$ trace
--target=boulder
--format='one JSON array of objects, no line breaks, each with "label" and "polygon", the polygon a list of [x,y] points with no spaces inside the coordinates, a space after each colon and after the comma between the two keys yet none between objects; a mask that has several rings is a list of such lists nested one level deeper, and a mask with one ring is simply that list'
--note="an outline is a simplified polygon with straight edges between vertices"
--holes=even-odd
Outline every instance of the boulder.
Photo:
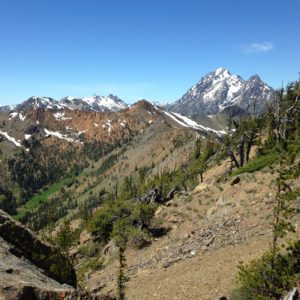
[{"label": "boulder", "polygon": [[155,203],[162,204],[167,202],[173,199],[175,195],[176,194],[180,194],[184,193],[185,196],[187,193],[186,191],[182,191],[177,187],[174,188],[170,191],[169,192],[166,197],[163,197],[158,187],[157,186],[153,186],[148,192],[148,193],[141,196],[133,199],[133,200],[138,201],[144,203]]},{"label": "boulder", "polygon": [[203,244],[208,247],[209,246],[212,244],[215,238],[214,236],[211,237],[203,240]]},{"label": "boulder", "polygon": [[155,212],[155,217],[158,217],[161,213],[163,210],[163,209],[160,205],[160,208],[159,206]]},{"label": "boulder", "polygon": [[164,204],[166,205],[164,206],[171,206],[174,202],[174,200],[170,200]]},{"label": "boulder", "polygon": [[231,181],[230,184],[232,186],[233,186],[239,183],[241,180],[239,176],[234,177]]}]

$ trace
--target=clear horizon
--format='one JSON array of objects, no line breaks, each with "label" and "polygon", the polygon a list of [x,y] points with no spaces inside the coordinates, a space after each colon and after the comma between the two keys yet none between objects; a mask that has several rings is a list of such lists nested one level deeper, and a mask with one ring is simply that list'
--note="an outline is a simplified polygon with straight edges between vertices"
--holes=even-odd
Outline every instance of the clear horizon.
[{"label": "clear horizon", "polygon": [[167,0],[163,1],[130,0],[126,1],[66,1],[13,0],[0,2],[0,31],[1,35],[0,60],[0,105],[18,104],[32,96],[44,96],[60,99],[66,96],[116,95],[129,104],[142,99],[164,103],[176,101],[194,84],[204,75],[222,66],[246,79],[255,74],[259,75],[263,81],[275,89],[297,79],[300,68],[300,43],[297,38],[299,29],[298,14],[300,4],[297,0],[271,2],[254,1],[247,3],[234,0],[224,2],[220,0],[213,2],[190,0],[184,2]]}]

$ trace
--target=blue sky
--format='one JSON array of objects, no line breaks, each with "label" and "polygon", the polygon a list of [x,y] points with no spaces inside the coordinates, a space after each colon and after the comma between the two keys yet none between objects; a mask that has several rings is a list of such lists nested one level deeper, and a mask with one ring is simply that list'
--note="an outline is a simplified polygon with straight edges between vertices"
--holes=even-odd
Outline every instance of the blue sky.
[{"label": "blue sky", "polygon": [[129,103],[145,98],[152,101],[167,102],[175,101],[205,74],[221,66],[228,68],[234,74],[239,74],[246,79],[257,72],[264,81],[276,88],[289,81],[297,79],[300,68],[300,59],[299,18],[300,0],[272,1],[254,0],[250,1],[220,0],[213,1],[187,0],[66,0],[0,0],[0,105],[18,103],[33,95],[48,96],[58,99],[68,95],[76,96],[116,94]]}]

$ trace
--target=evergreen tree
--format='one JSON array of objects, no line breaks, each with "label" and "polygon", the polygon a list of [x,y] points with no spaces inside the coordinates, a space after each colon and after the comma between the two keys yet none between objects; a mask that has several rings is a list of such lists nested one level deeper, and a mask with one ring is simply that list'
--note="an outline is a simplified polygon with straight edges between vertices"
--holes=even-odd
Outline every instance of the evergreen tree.
[{"label": "evergreen tree", "polygon": [[126,246],[122,245],[119,245],[119,266],[117,283],[118,287],[118,300],[125,300],[125,286],[127,279],[126,275],[125,277],[126,259],[125,254]]},{"label": "evergreen tree", "polygon": [[59,247],[60,248],[64,251],[65,251],[72,246],[73,242],[73,234],[72,230],[70,226],[70,222],[69,220],[65,220],[59,231],[57,235],[56,242]]}]

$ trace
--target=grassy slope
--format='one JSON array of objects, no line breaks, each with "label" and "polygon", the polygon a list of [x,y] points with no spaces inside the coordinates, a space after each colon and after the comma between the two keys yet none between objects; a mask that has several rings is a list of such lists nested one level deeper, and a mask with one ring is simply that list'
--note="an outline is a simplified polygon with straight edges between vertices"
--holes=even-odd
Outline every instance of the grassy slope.
[{"label": "grassy slope", "polygon": [[57,192],[60,191],[63,186],[67,185],[73,181],[73,177],[68,177],[70,178],[65,178],[57,182],[51,186],[42,191],[41,193],[34,196],[23,206],[19,208],[18,209],[18,213],[12,217],[17,220],[21,219],[25,214],[27,212],[31,212],[35,210],[40,204],[45,202],[46,201]]},{"label": "grassy slope", "polygon": [[[253,173],[253,172],[261,170],[266,167],[273,165],[279,158],[278,154],[275,149],[267,149],[260,154],[255,157],[242,167],[238,169],[236,169],[233,173],[233,175],[238,175],[244,173]],[[289,145],[289,149],[293,151],[293,153],[298,154],[300,153],[300,141],[295,141],[297,142],[292,143]]]},{"label": "grassy slope", "polygon": [[262,169],[273,164],[277,159],[278,157],[277,153],[275,151],[271,151],[256,157],[254,159],[250,161],[242,167],[238,169],[236,169],[233,173],[233,175],[238,175],[244,173],[251,173]]}]

